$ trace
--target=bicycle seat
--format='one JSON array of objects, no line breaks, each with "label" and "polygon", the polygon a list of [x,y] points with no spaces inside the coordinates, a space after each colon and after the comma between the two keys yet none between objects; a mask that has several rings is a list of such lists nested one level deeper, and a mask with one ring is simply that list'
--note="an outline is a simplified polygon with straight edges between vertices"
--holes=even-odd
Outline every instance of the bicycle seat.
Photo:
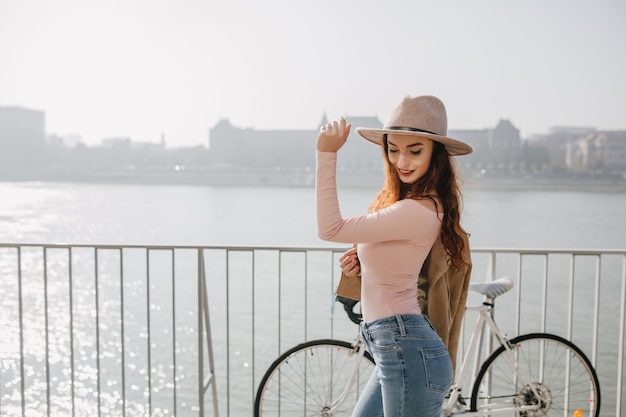
[{"label": "bicycle seat", "polygon": [[494,298],[505,293],[511,289],[512,289],[514,284],[512,279],[505,276],[490,282],[470,283],[469,288],[473,291],[477,292],[489,298]]}]

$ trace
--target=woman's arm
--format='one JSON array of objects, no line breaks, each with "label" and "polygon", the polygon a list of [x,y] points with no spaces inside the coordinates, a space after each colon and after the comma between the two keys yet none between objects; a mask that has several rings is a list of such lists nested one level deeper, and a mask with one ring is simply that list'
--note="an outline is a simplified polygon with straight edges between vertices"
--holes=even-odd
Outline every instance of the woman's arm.
[{"label": "woman's arm", "polygon": [[423,237],[429,236],[434,228],[440,228],[440,223],[437,213],[430,210],[416,200],[409,199],[401,200],[388,207],[377,212],[343,219],[339,206],[336,185],[336,160],[337,154],[333,152],[317,152],[316,199],[318,234],[321,239],[341,243],[364,243],[406,239],[411,240],[419,240]]},{"label": "woman's arm", "polygon": [[317,142],[316,163],[316,201],[318,232],[319,237],[324,240],[342,243],[360,243],[406,239],[418,240],[423,236],[429,235],[433,228],[441,227],[438,215],[425,207],[417,201],[410,199],[399,201],[390,206],[375,213],[343,219],[341,213],[337,193],[336,174],[337,152],[345,143],[349,134],[351,125],[346,123],[345,119],[341,118],[321,127]]}]

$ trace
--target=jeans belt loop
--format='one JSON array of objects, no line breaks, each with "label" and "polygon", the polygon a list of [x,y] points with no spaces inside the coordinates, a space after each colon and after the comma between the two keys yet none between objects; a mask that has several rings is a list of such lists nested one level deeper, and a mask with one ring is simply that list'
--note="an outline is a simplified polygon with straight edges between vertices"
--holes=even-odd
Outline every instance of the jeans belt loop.
[{"label": "jeans belt loop", "polygon": [[398,323],[401,336],[406,336],[406,332],[402,317],[401,315],[397,315],[395,316]]}]

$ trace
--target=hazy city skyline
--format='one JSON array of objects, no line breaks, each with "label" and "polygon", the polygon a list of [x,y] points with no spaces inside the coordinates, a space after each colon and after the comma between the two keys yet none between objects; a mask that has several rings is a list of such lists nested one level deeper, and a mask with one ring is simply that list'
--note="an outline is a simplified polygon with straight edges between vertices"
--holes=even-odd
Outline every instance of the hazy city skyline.
[{"label": "hazy city skyline", "polygon": [[626,3],[614,0],[588,1],[491,1],[487,0],[434,2],[404,0],[392,3],[350,0],[342,1],[294,2],[275,0],[152,2],[146,0],[98,2],[25,0],[20,2],[0,0],[0,106],[18,106],[46,112],[46,133],[64,136],[77,133],[90,146],[110,137],[129,137],[138,142],[159,142],[163,133],[169,146],[206,145],[209,129],[221,119],[229,119],[233,125],[261,130],[314,129],[323,115],[370,116],[383,120],[404,95],[435,94],[442,98],[448,107],[449,129],[480,129],[494,126],[501,119],[510,119],[525,135],[547,132],[551,126],[591,126],[601,130],[625,129],[626,102],[626,28],[622,23],[626,13]]}]

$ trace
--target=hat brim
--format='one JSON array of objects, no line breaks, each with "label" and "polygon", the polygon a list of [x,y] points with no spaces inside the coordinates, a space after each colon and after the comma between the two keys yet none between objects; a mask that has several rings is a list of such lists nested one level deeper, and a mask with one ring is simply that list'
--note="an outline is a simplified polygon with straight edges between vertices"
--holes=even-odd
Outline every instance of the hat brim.
[{"label": "hat brim", "polygon": [[472,153],[473,149],[470,145],[458,140],[444,136],[423,132],[419,132],[391,129],[387,129],[357,128],[356,131],[361,137],[375,144],[379,145],[383,145],[383,138],[385,134],[393,134],[411,136],[418,136],[433,140],[443,144],[447,151],[452,156],[457,156],[466,155]]}]

